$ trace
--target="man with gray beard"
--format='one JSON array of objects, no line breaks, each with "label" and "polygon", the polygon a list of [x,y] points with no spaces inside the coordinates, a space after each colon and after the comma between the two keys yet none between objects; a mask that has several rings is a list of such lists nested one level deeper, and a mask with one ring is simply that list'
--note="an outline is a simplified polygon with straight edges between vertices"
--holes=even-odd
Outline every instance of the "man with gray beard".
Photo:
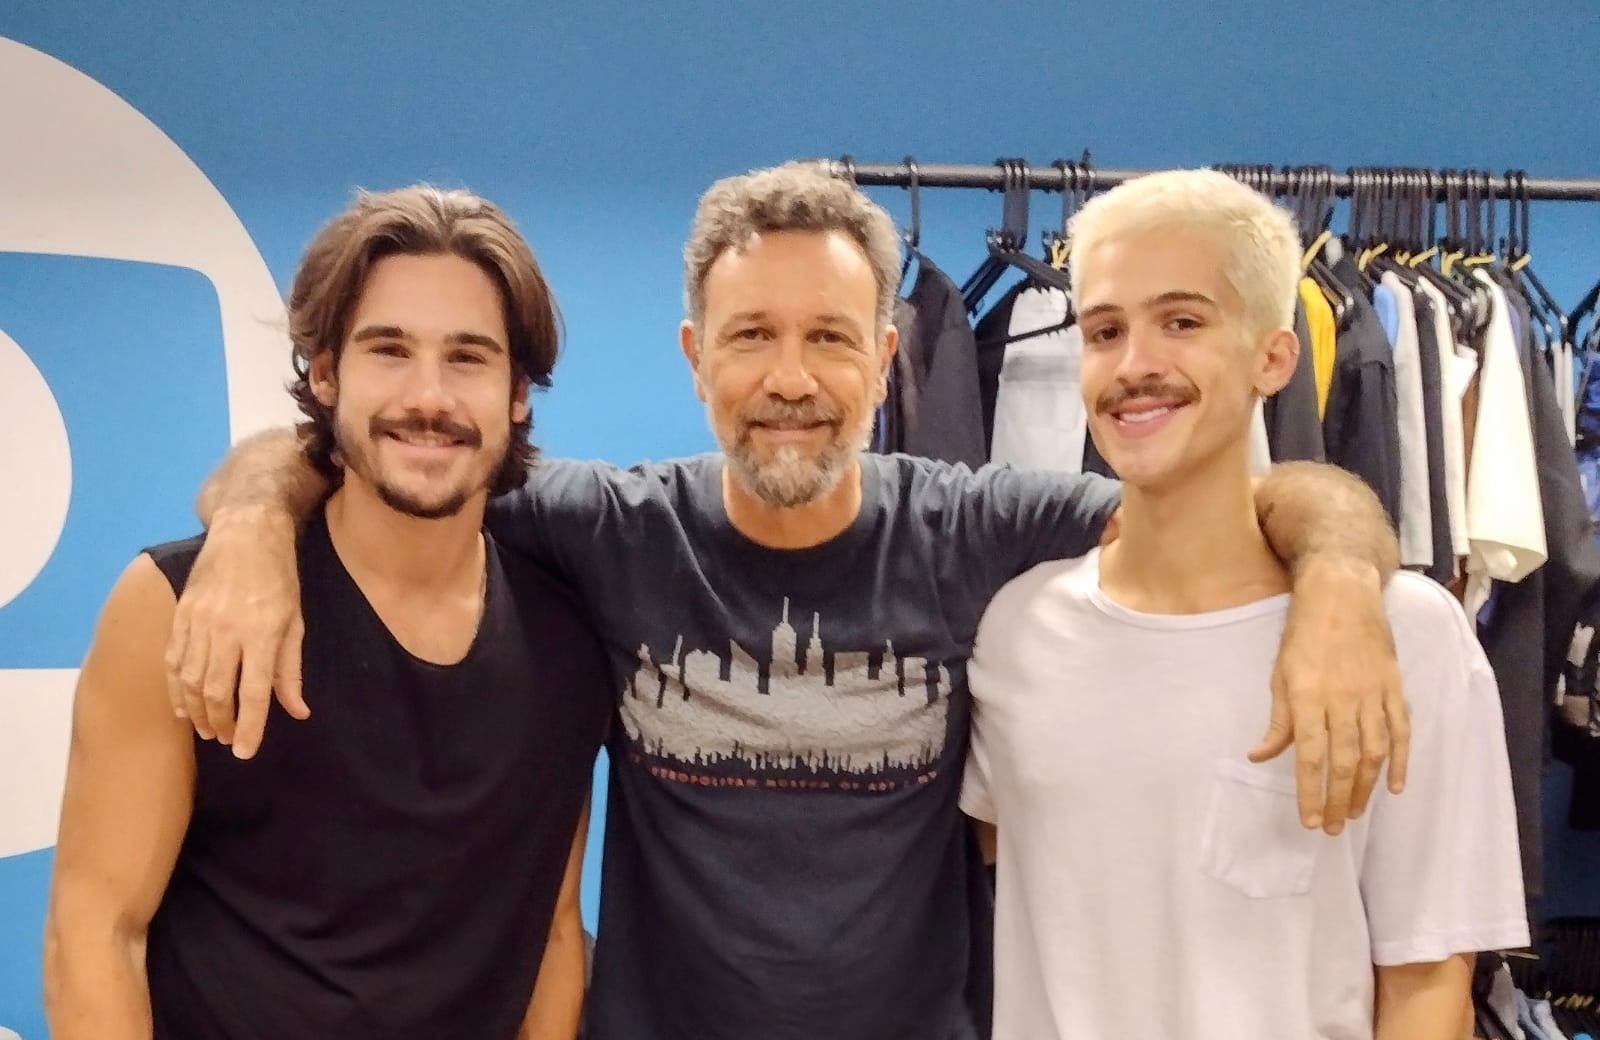
[{"label": "man with gray beard", "polygon": [[[1118,500],[1116,485],[1094,477],[955,467],[914,458],[863,453],[898,337],[890,321],[899,271],[897,237],[888,215],[856,189],[804,164],[719,181],[702,199],[685,255],[687,310],[679,340],[723,453],[631,468],[544,461],[524,490],[490,504],[489,526],[501,543],[527,552],[583,589],[614,664],[618,715],[613,731],[598,946],[588,1013],[592,1040],[970,1039],[987,1031],[973,939],[974,839],[956,805],[970,717],[965,668],[980,615],[998,587],[1042,561],[1081,555],[1099,541]],[[1403,781],[1404,717],[1379,592],[1396,551],[1377,503],[1316,466],[1278,470],[1258,493],[1267,538],[1294,569],[1296,597],[1273,691],[1273,726],[1256,754],[1270,758],[1296,741],[1306,824],[1335,830],[1363,807],[1394,738],[1390,785]],[[170,666],[175,704],[199,729],[253,755],[272,699],[274,662],[297,621],[291,515],[307,509],[323,491],[291,437],[276,435],[237,449],[201,497],[212,531],[175,620]],[[292,670],[275,676],[278,701],[304,711]],[[298,725],[273,705],[274,726]]]}]

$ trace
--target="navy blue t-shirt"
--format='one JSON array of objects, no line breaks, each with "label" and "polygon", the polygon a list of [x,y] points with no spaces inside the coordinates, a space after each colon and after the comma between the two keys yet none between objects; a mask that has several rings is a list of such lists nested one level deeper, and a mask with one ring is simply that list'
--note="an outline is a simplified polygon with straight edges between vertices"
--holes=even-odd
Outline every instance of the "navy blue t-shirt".
[{"label": "navy blue t-shirt", "polygon": [[1042,561],[1079,555],[1095,545],[1117,500],[1116,484],[1096,477],[955,466],[904,456],[863,456],[862,509],[846,531],[814,549],[774,550],[741,536],[725,515],[720,454],[627,469],[573,462],[543,462],[525,489],[491,503],[490,527],[503,544],[529,551],[585,594],[612,664],[621,724],[614,726],[598,943],[588,1015],[591,1040],[784,1040],[966,1040],[979,1032],[964,995],[969,973],[969,832],[957,804],[970,720],[966,668],[980,615],[999,586]]}]

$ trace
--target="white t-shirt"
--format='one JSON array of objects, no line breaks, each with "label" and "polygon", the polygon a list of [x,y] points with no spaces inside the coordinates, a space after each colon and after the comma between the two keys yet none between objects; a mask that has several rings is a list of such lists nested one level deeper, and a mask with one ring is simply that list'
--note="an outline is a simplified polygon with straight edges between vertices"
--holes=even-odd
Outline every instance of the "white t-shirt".
[{"label": "white t-shirt", "polygon": [[1286,620],[1287,595],[1202,615],[1152,616],[1121,609],[1100,592],[1098,553],[1038,566],[1002,588],[982,619],[969,672],[976,713],[961,807],[999,827],[995,984],[995,1040],[1162,1038],[1166,1040],[1371,1040],[1375,965],[1435,962],[1460,952],[1519,947],[1529,943],[1508,762],[1496,683],[1458,603],[1421,575],[1398,573],[1385,596],[1414,731],[1408,788],[1399,798],[1380,787],[1368,812],[1335,838],[1301,828],[1297,811],[1292,753],[1258,766],[1245,759],[1269,719],[1269,679]]},{"label": "white t-shirt", "polygon": [[1484,337],[1479,377],[1478,408],[1466,489],[1470,552],[1467,563],[1468,582],[1464,607],[1475,618],[1490,596],[1491,579],[1516,583],[1545,563],[1548,556],[1527,392],[1505,292],[1483,271],[1474,274],[1491,298],[1490,321]]}]

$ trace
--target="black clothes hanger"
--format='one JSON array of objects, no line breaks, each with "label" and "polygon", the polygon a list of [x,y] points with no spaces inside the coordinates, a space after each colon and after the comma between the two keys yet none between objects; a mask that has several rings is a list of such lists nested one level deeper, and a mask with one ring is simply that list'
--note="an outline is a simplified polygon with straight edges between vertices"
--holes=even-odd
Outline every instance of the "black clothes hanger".
[{"label": "black clothes hanger", "polygon": [[[977,268],[962,285],[961,291],[968,313],[972,315],[1009,266],[999,255],[1000,245],[1025,237],[1027,220],[1027,198],[1025,189],[1019,193],[1016,187],[1025,164],[1022,160],[1001,158],[995,162],[1003,174],[1003,207],[1001,227],[988,229],[986,236],[988,252]],[[1020,200],[1021,207],[1020,217],[1016,210]]]},{"label": "black clothes hanger", "polygon": [[1347,172],[1351,181],[1350,214],[1345,240],[1346,252],[1354,262],[1345,269],[1353,273],[1353,284],[1345,282],[1352,295],[1358,293],[1370,297],[1377,285],[1358,262],[1363,253],[1375,244],[1371,230],[1375,225],[1375,194],[1370,171],[1351,167]]},{"label": "black clothes hanger", "polygon": [[1529,226],[1531,211],[1531,200],[1525,172],[1520,170],[1507,172],[1508,196],[1511,200],[1512,230],[1508,234],[1510,244],[1506,250],[1509,262],[1508,267],[1524,288],[1524,294],[1544,318],[1547,335],[1555,342],[1563,344],[1571,343],[1573,327],[1571,320],[1531,267],[1531,252]]},{"label": "black clothes hanger", "polygon": [[1026,252],[1029,193],[1031,189],[1029,166],[1020,159],[998,161],[1005,173],[1005,197],[1001,229],[991,229],[987,236],[989,254],[963,287],[962,293],[969,314],[975,311],[989,291],[1008,269],[1015,268],[1043,284],[1067,291],[1071,286],[1066,274]]},{"label": "black clothes hanger", "polygon": [[1288,174],[1288,193],[1296,202],[1297,217],[1302,231],[1302,248],[1311,254],[1304,266],[1306,275],[1313,281],[1332,307],[1337,332],[1347,331],[1355,313],[1355,301],[1350,289],[1336,277],[1323,255],[1324,236],[1331,237],[1331,226],[1336,204],[1332,169],[1328,167],[1302,167]]},{"label": "black clothes hanger", "polygon": [[1060,223],[1058,228],[1047,230],[1042,235],[1042,244],[1045,258],[1056,268],[1065,269],[1067,252],[1069,248],[1069,227],[1071,219],[1080,204],[1078,198],[1080,187],[1080,169],[1078,164],[1065,160],[1057,160],[1050,165],[1062,174],[1062,199]]},{"label": "black clothes hanger", "polygon": [[[1028,277],[1019,285],[1023,288],[1055,288],[1061,290],[1067,302],[1066,312],[1061,320],[1045,326],[986,338],[976,344],[981,353],[1037,337],[1063,331],[1077,323],[1070,292],[1070,277],[1065,268],[1033,259],[1019,246],[1004,258],[1024,271]],[[1060,232],[1047,232],[1042,236],[1047,252],[1064,251],[1068,226],[1077,210],[1093,190],[1093,172],[1074,163],[1058,160],[1053,166],[1063,173],[1063,196]],[[1085,151],[1083,160],[1086,166],[1089,154]],[[1048,273],[1041,269],[1041,265],[1048,268]]]},{"label": "black clothes hanger", "polygon": [[901,233],[905,252],[902,263],[900,279],[901,292],[904,292],[907,274],[914,258],[920,262],[922,258],[919,247],[921,229],[919,171],[914,157],[908,155],[904,160],[908,175],[908,189],[910,200],[910,213],[909,226]]},{"label": "black clothes hanger", "polygon": [[1065,313],[1060,321],[1045,326],[983,340],[978,345],[981,350],[988,350],[1063,331],[1076,324],[1076,312],[1070,289],[1070,276],[1067,266],[1068,252],[1070,248],[1069,227],[1072,219],[1094,190],[1094,173],[1089,164],[1089,153],[1085,150],[1081,163],[1059,160],[1051,165],[1063,174],[1062,207],[1059,230],[1047,231],[1041,236],[1049,266],[1058,273],[1058,279],[1044,279],[1030,275],[1023,284],[1025,288],[1056,288],[1061,290],[1066,302]]},{"label": "black clothes hanger", "polygon": [[1438,232],[1438,189],[1442,182],[1433,171],[1420,169],[1412,171],[1411,186],[1417,204],[1421,207],[1417,232],[1418,244],[1424,250],[1413,261],[1412,268],[1419,282],[1425,282],[1444,296],[1453,320],[1455,315],[1470,315],[1475,311],[1474,296],[1470,290],[1440,272],[1430,261],[1441,257],[1452,248]]}]

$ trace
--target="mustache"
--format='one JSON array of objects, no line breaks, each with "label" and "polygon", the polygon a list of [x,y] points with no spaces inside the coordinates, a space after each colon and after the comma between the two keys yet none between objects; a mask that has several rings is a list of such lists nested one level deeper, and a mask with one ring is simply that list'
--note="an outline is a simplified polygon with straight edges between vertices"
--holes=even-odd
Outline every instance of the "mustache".
[{"label": "mustache", "polygon": [[741,420],[744,425],[805,426],[827,423],[836,425],[843,420],[842,410],[817,398],[809,398],[798,401],[774,399],[748,409],[742,413]]},{"label": "mustache", "polygon": [[435,434],[456,440],[471,448],[482,447],[482,433],[474,427],[459,423],[443,416],[426,417],[420,416],[407,416],[396,419],[386,419],[374,416],[369,422],[369,432],[374,438],[391,434]]},{"label": "mustache", "polygon": [[1097,399],[1095,409],[1097,414],[1104,414],[1116,409],[1130,400],[1143,397],[1174,399],[1186,404],[1193,403],[1198,397],[1197,391],[1192,387],[1167,382],[1157,379],[1147,379],[1132,385],[1120,385],[1106,391]]}]

